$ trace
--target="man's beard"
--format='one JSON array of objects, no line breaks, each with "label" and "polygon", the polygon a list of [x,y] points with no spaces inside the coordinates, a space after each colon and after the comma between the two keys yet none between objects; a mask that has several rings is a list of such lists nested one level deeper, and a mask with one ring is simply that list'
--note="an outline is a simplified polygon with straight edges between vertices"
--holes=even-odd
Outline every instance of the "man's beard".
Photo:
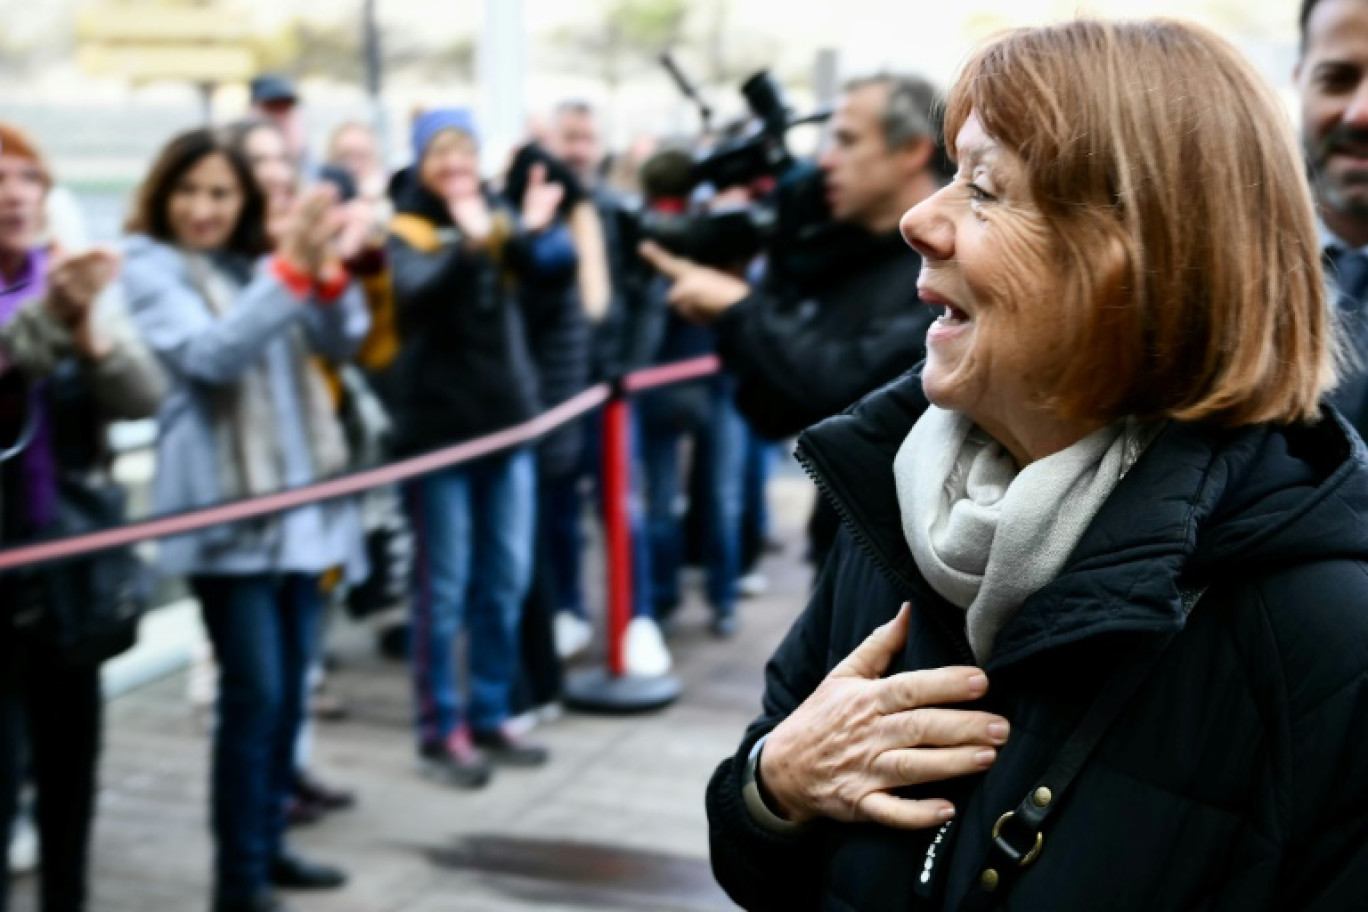
[{"label": "man's beard", "polygon": [[1329,158],[1336,152],[1360,152],[1368,159],[1368,131],[1340,124],[1318,139],[1305,143],[1305,151],[1313,172],[1313,179],[1319,203],[1334,212],[1350,218],[1368,221],[1368,168],[1332,175],[1328,168]]}]

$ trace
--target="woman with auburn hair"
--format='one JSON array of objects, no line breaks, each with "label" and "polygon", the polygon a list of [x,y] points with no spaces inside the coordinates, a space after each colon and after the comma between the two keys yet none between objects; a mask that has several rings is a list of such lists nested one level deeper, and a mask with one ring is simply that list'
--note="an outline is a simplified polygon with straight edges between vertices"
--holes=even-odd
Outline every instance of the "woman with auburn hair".
[{"label": "woman with auburn hair", "polygon": [[1325,303],[1315,222],[1292,129],[1275,95],[1226,41],[1185,23],[1081,21],[1009,32],[974,55],[950,96],[945,125],[959,169],[954,182],[903,216],[902,233],[924,259],[920,298],[940,311],[922,366],[800,438],[800,456],[845,525],[811,602],[769,664],[762,713],[707,790],[714,873],[735,900],[749,910],[1023,910],[1358,909],[1368,891],[1368,474],[1362,440],[1321,400],[1336,378],[1334,332]]},{"label": "woman with auburn hair", "polygon": [[[146,418],[155,413],[166,385],[156,362],[128,326],[117,284],[120,257],[111,249],[67,250],[45,242],[45,203],[53,183],[43,154],[27,135],[13,125],[0,122],[0,548],[68,535],[123,520],[123,493],[113,481],[106,431],[110,421]],[[22,785],[30,778],[38,791],[37,821],[41,852],[41,909],[45,912],[80,912],[88,907],[89,843],[97,802],[103,707],[100,683],[102,663],[134,645],[141,598],[138,568],[127,553],[115,551],[51,565],[17,569],[0,576],[0,849],[7,848]],[[0,852],[0,912],[9,908],[9,852]]]}]

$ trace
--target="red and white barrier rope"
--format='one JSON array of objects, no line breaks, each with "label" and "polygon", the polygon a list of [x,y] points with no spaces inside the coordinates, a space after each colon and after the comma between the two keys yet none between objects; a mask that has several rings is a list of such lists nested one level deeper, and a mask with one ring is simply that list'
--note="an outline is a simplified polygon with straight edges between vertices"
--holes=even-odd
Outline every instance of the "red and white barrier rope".
[{"label": "red and white barrier rope", "polygon": [[[102,531],[0,550],[0,571],[75,557],[151,539],[164,538],[289,510],[313,503],[359,494],[367,490],[401,482],[472,461],[508,448],[524,445],[599,408],[613,396],[609,384],[598,384],[526,423],[423,455],[302,487],[169,516],[155,517]],[[719,371],[719,359],[709,356],[636,372],[623,378],[622,391],[632,393],[706,377]]]}]

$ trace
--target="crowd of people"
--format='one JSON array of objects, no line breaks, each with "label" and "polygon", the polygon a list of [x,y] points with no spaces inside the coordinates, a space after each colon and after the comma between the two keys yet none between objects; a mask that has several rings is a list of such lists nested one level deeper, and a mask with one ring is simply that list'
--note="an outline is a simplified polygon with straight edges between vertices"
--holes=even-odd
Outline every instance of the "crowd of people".
[{"label": "crowd of people", "polygon": [[[140,184],[119,246],[61,241],[50,165],[20,124],[0,123],[0,546],[75,533],[127,519],[105,432],[110,421],[156,418],[155,513],[175,513],[269,493],[452,446],[526,422],[593,385],[649,365],[716,353],[724,370],[703,382],[651,392],[633,401],[628,509],[634,601],[623,650],[629,675],[667,674],[686,563],[702,566],[713,635],[734,637],[770,543],[763,492],[778,443],[801,433],[800,457],[820,488],[808,549],[820,572],[814,600],[769,666],[764,711],[707,793],[718,879],[745,908],[990,908],[1009,886],[1032,908],[1101,908],[1116,899],[1107,859],[1133,836],[1193,844],[1191,865],[1127,867],[1138,909],[1225,905],[1347,909],[1364,843],[1363,755],[1340,736],[1364,720],[1363,560],[1361,434],[1368,417],[1362,347],[1368,236],[1368,3],[1304,0],[1298,76],[1311,194],[1269,91],[1220,38],[1173,23],[1021,30],[985,47],[946,99],[920,77],[881,74],[845,85],[821,156],[784,174],[727,189],[663,179],[681,150],[667,146],[618,186],[591,105],[569,100],[538,121],[495,179],[481,175],[481,129],[469,109],[439,106],[412,116],[405,167],[391,174],[376,133],[360,121],[340,125],[316,155],[295,85],[276,74],[254,80],[250,118],[171,137]],[[529,725],[557,706],[564,663],[590,647],[596,620],[585,581],[588,528],[603,491],[601,426],[592,413],[535,441],[385,488],[159,541],[156,572],[184,579],[199,605],[207,643],[191,675],[191,695],[212,712],[211,812],[214,912],[281,912],[280,890],[342,888],[347,872],[290,850],[287,827],[356,801],[311,771],[309,708],[322,703],[326,618],[337,607],[375,623],[377,648],[409,663],[416,771],[447,787],[481,789],[500,769],[552,762]],[[138,558],[127,548],[6,576],[0,618],[0,833],[35,790],[45,912],[84,910],[101,732],[100,663],[128,648],[150,597]],[[664,216],[777,202],[781,217],[806,204],[821,211],[760,254],[698,263],[643,228],[643,213]],[[1134,707],[1107,682],[1145,630],[1169,647]],[[1038,869],[1012,839],[1042,822],[1085,763],[1076,791],[1100,811],[1063,816]],[[1038,779],[1066,738],[1063,784]],[[1085,711],[1129,716],[1069,733]],[[1218,759],[1193,764],[1171,731]],[[1333,595],[1314,611],[1297,595],[1318,587]],[[1138,65],[1152,91],[1117,77]],[[1318,758],[1310,734],[1340,747]],[[1320,414],[1327,398],[1348,421]]]},{"label": "crowd of people", "polygon": [[[701,564],[716,637],[737,633],[739,599],[764,590],[757,564],[771,547],[763,492],[778,441],[873,389],[918,358],[926,321],[913,310],[915,257],[891,263],[897,213],[946,177],[930,84],[897,76],[852,83],[841,105],[835,142],[820,163],[852,261],[823,263],[806,291],[769,280],[762,260],[733,265],[724,275],[756,299],[734,313],[777,312],[742,324],[681,294],[687,262],[641,241],[640,210],[680,212],[708,204],[703,190],[676,199],[611,184],[595,109],[570,100],[536,123],[496,180],[480,175],[481,130],[469,109],[432,108],[413,115],[407,166],[390,174],[377,135],[361,121],[341,124],[318,156],[308,143],[303,100],[287,78],[256,78],[247,120],[186,131],[166,142],[137,189],[119,245],[65,248],[48,213],[58,175],[20,124],[0,124],[0,351],[4,545],[126,521],[104,429],[110,420],[156,418],[152,512],[171,514],[292,488],[379,463],[419,455],[523,423],[594,384],[642,367],[722,351],[731,369],[705,382],[645,395],[633,410],[628,508],[634,600],[623,648],[628,674],[667,674],[686,564]],[[310,707],[321,705],[326,617],[338,605],[376,624],[377,647],[411,668],[416,769],[445,786],[482,788],[500,766],[540,766],[551,758],[528,730],[558,705],[564,662],[589,649],[596,623],[585,584],[586,540],[603,485],[600,419],[592,414],[534,441],[391,488],[168,538],[157,544],[155,573],[184,580],[199,606],[206,640],[191,670],[189,693],[213,721],[210,783],[215,912],[283,909],[278,890],[341,888],[347,872],[294,854],[284,837],[290,825],[354,803],[355,794],[319,780],[310,769]],[[45,910],[83,909],[100,737],[99,665],[128,647],[149,594],[137,558],[126,549],[77,561],[88,588],[72,592],[61,568],[21,572],[22,587],[6,592],[4,687],[1,691],[0,830],[17,818],[25,789],[34,790]],[[801,350],[836,332],[845,348],[839,393],[824,392]],[[796,294],[818,298],[826,326],[792,314]],[[102,587],[118,593],[83,606],[82,595]]]}]

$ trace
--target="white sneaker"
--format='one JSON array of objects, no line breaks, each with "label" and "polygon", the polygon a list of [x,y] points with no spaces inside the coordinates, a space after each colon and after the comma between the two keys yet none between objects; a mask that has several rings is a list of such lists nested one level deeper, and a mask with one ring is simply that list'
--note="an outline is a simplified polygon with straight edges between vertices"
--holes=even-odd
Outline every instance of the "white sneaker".
[{"label": "white sneaker", "polygon": [[763,574],[757,571],[744,575],[737,580],[737,590],[739,595],[744,598],[755,598],[765,595],[769,590],[768,578]]},{"label": "white sneaker", "polygon": [[9,868],[13,875],[29,874],[38,868],[39,861],[39,845],[36,831],[30,812],[21,812],[16,817],[8,846]]},{"label": "white sneaker", "polygon": [[541,721],[538,710],[534,708],[514,717],[509,718],[505,724],[510,734],[519,737],[526,735],[536,728]]},{"label": "white sneaker", "polygon": [[656,677],[666,674],[672,666],[672,660],[659,627],[652,618],[634,618],[626,629],[624,648],[624,663],[627,674],[640,677]]},{"label": "white sneaker", "polygon": [[592,627],[588,621],[568,611],[562,611],[557,613],[554,619],[554,638],[557,652],[561,659],[569,659],[586,650],[590,644],[592,637]]},{"label": "white sneaker", "polygon": [[211,644],[202,636],[192,646],[190,652],[190,663],[186,680],[186,694],[192,717],[199,728],[207,731],[212,728],[214,712],[218,694],[218,667],[215,660]]}]

